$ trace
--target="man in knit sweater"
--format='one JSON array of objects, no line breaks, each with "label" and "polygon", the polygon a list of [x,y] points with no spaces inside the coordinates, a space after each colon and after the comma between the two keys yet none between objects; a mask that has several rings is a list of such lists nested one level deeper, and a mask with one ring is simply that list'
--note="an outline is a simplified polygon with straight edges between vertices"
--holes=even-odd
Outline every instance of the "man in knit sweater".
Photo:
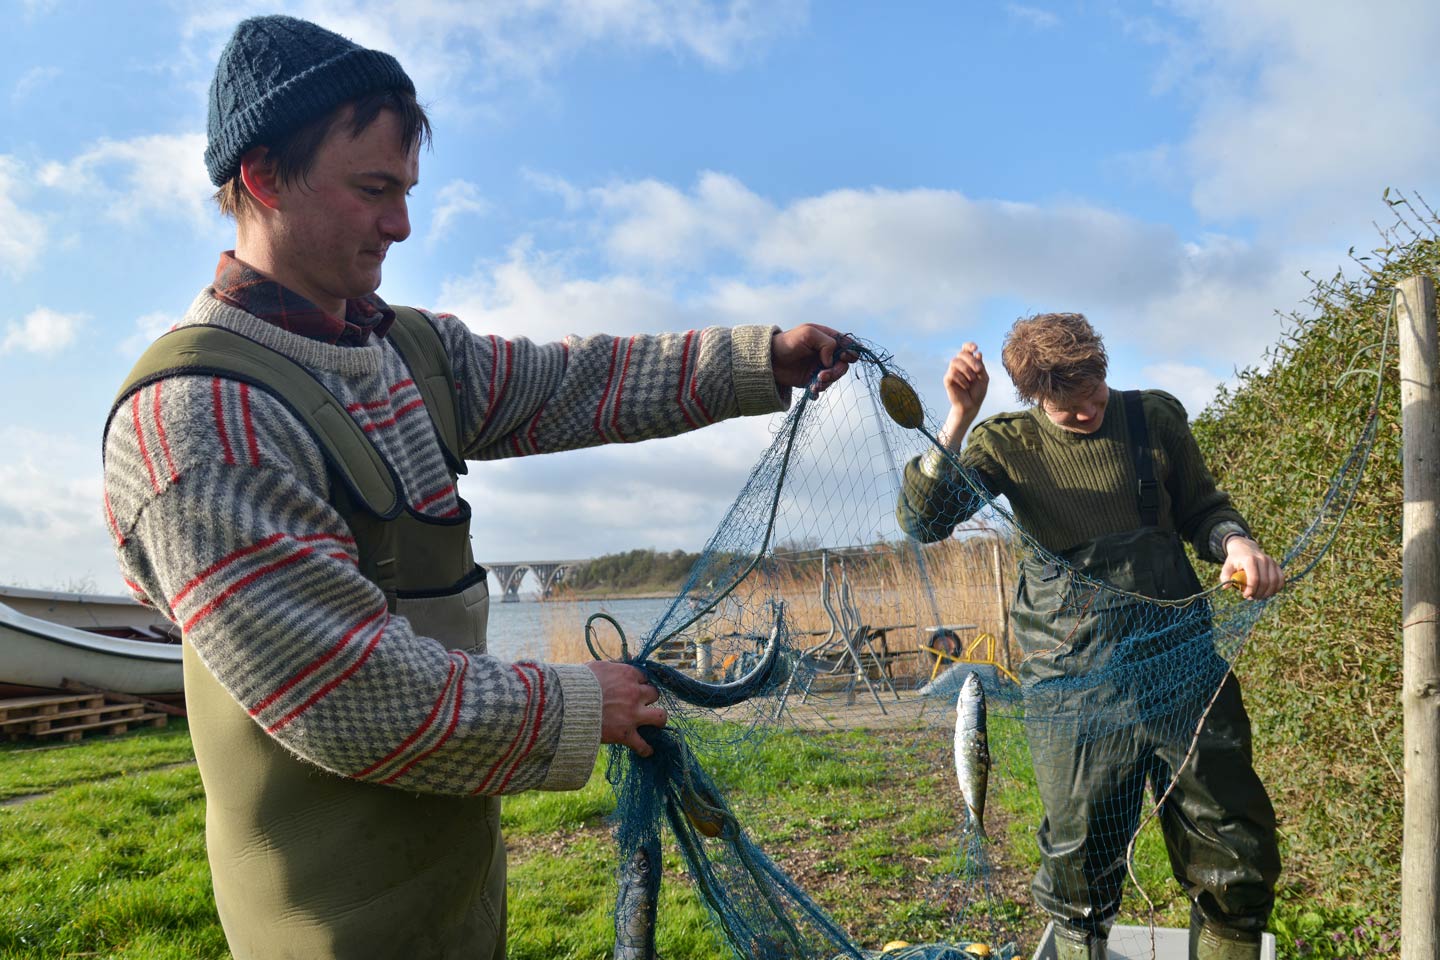
[{"label": "man in knit sweater", "polygon": [[[1033,892],[1054,920],[1059,960],[1102,958],[1126,877],[1126,847],[1138,824],[1144,783],[1161,794],[1174,777],[1160,815],[1174,873],[1192,899],[1191,956],[1203,960],[1257,959],[1279,869],[1274,812],[1251,763],[1250,730],[1236,680],[1213,648],[1207,606],[1154,606],[1133,596],[1179,601],[1202,591],[1180,541],[1184,538],[1204,560],[1222,563],[1221,583],[1243,572],[1245,598],[1265,599],[1281,588],[1284,573],[1260,548],[1226,494],[1216,488],[1176,398],[1157,390],[1120,393],[1107,386],[1107,356],[1100,337],[1080,314],[1045,314],[1017,321],[1005,340],[1002,360],[1028,410],[991,416],[971,429],[989,386],[983,356],[974,343],[966,343],[943,378],[952,409],[938,438],[960,463],[935,448],[907,464],[896,514],[906,532],[925,543],[943,539],[987,502],[975,489],[1006,498],[1018,524],[1042,550],[1023,559],[1011,621],[1024,656],[1019,670],[1026,707],[1026,730],[1045,813],[1038,837],[1042,857]],[[1192,756],[1186,757],[1200,712],[1219,687]],[[1095,589],[1096,580],[1130,594]]]},{"label": "man in knit sweater", "polygon": [[[446,313],[398,313],[376,295],[388,249],[410,235],[406,201],[430,125],[399,62],[305,21],[275,15],[242,21],[221,55],[211,89],[207,166],[223,210],[237,219],[237,240],[176,330],[156,343],[122,392],[105,432],[105,514],[128,586],[183,628],[190,726],[207,798],[207,838],[218,910],[238,960],[504,957],[505,876],[497,797],[522,790],[576,790],[588,780],[601,742],[651,751],[637,728],[667,722],[656,691],[636,667],[612,662],[571,665],[500,661],[485,654],[486,579],[469,555],[470,508],[455,486],[465,463],[673,435],[721,420],[785,409],[792,386],[823,388],[846,371],[833,329],[751,326],[621,338],[594,335],[545,344],[475,334]],[[436,349],[399,348],[404,331]],[[433,353],[441,375],[421,375]]]}]

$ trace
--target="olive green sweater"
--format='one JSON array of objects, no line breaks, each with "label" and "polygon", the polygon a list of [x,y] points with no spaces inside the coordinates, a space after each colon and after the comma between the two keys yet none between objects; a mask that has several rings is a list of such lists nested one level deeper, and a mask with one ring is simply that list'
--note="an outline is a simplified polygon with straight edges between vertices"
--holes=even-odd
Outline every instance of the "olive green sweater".
[{"label": "olive green sweater", "polygon": [[[995,415],[975,425],[958,460],[992,496],[1005,496],[1018,524],[1048,550],[1059,553],[1103,535],[1139,528],[1138,478],[1129,449],[1126,410],[1121,393],[1112,389],[1101,428],[1090,436],[1069,432],[1053,424],[1040,408]],[[1159,528],[1176,531],[1194,545],[1201,559],[1223,561],[1223,537],[1230,532],[1249,532],[1244,520],[1216,486],[1190,430],[1184,408],[1176,398],[1156,389],[1141,392],[1160,495]],[[907,534],[926,543],[943,539],[986,503],[973,494],[949,458],[944,458],[932,477],[917,456],[906,465],[896,516]]]}]

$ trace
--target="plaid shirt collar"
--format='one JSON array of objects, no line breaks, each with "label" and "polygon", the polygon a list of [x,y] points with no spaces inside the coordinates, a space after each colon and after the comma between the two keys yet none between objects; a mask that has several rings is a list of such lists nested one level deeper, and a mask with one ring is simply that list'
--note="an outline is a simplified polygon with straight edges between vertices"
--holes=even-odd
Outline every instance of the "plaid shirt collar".
[{"label": "plaid shirt collar", "polygon": [[374,294],[346,301],[345,315],[343,319],[330,316],[305,298],[262,274],[235,257],[233,250],[221,254],[214,281],[214,293],[218,299],[289,332],[329,344],[347,346],[364,346],[372,334],[378,338],[384,338],[396,316],[381,298]]}]

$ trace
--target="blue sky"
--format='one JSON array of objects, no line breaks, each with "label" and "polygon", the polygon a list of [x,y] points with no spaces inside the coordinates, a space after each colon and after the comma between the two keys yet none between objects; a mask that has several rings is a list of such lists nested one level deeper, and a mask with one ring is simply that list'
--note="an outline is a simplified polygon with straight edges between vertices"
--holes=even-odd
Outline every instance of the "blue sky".
[{"label": "blue sky", "polygon": [[[99,433],[114,389],[147,340],[179,317],[233,241],[233,226],[214,212],[202,163],[206,91],[216,55],[238,19],[256,12],[291,12],[399,56],[437,125],[412,206],[413,236],[387,258],[383,297],[456,313],[476,330],[548,340],[568,333],[661,331],[714,323],[818,321],[862,335],[893,351],[933,404],[947,357],[968,338],[996,355],[1006,326],[1022,313],[1080,309],[1107,335],[1115,386],[1163,386],[1197,411],[1236,368],[1257,363],[1308,289],[1302,270],[1325,276],[1377,241],[1386,186],[1431,195],[1440,162],[1440,92],[1430,59],[1440,42],[1440,8],[1432,3],[1247,2],[1045,3],[556,0],[240,3],[197,15],[191,3],[0,0],[0,292],[0,583],[55,587],[87,580],[109,593],[120,587],[100,513]],[[476,541],[481,560],[571,558],[639,547],[696,549],[716,523],[769,436],[765,422],[732,424],[656,444],[481,466],[461,489],[488,521]],[[988,411],[1014,406],[1009,385],[996,363]]]}]

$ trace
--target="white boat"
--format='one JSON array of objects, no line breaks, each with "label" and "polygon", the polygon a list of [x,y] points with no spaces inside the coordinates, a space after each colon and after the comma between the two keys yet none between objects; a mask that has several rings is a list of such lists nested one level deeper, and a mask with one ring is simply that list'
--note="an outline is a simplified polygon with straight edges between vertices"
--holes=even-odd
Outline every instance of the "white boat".
[{"label": "white boat", "polygon": [[124,597],[82,594],[0,587],[0,687],[12,694],[40,690],[75,689],[75,685],[148,697],[173,698],[183,691],[182,654],[178,629],[154,610]]}]

